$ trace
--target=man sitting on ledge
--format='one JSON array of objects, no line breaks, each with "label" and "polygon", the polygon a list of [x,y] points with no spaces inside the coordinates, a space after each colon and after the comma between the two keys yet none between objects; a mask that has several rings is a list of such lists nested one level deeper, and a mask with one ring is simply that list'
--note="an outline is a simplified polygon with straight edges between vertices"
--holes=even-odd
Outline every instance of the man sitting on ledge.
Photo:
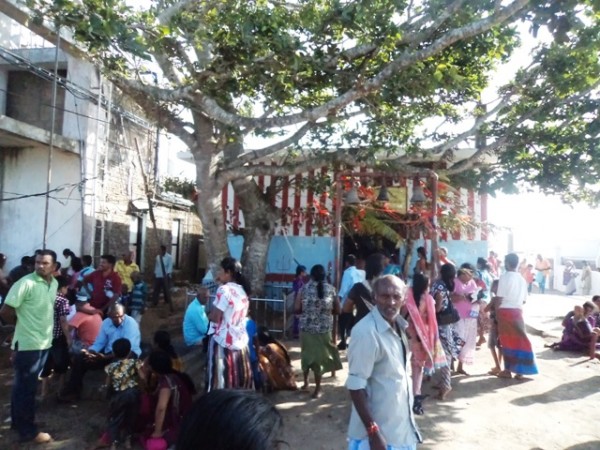
[{"label": "man sitting on ledge", "polygon": [[131,344],[131,350],[135,357],[139,357],[141,353],[140,344],[140,331],[139,326],[135,320],[131,317],[126,315],[124,308],[121,304],[113,304],[108,311],[108,316],[103,322],[99,333],[95,341],[87,350],[83,350],[73,358],[71,374],[68,384],[65,390],[59,398],[62,401],[72,401],[79,398],[83,385],[83,377],[88,370],[98,370],[103,368],[114,360],[114,356],[112,350],[112,345],[117,339],[124,338],[128,340]]}]

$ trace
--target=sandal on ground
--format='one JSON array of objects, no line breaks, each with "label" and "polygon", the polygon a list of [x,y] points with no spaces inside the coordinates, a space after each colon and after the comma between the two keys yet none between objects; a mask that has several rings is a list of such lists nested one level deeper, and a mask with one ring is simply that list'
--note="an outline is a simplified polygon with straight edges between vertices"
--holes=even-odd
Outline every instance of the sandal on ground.
[{"label": "sandal on ground", "polygon": [[458,371],[457,369],[456,374],[460,374],[465,376],[469,376],[469,374],[463,369],[459,370]]},{"label": "sandal on ground", "polygon": [[496,375],[499,378],[510,379],[512,378],[512,374],[508,371],[505,370],[501,371]]},{"label": "sandal on ground", "polygon": [[495,367],[488,371],[489,376],[490,375],[492,375],[497,376],[501,371],[502,370],[496,367]]},{"label": "sandal on ground", "polygon": [[525,378],[524,375],[520,374],[516,374],[514,377],[514,379],[519,380],[523,380]]}]

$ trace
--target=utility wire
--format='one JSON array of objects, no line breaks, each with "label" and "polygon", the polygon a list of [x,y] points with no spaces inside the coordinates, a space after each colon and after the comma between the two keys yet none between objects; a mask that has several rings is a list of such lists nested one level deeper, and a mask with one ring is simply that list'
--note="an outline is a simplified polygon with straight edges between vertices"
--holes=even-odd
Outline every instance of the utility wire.
[{"label": "utility wire", "polygon": [[[0,57],[12,65],[28,70],[36,75],[49,81],[53,81],[55,77],[53,72],[34,64],[32,61],[7,49],[6,47],[0,46]],[[56,76],[57,84],[68,90],[73,95],[81,99],[84,99],[96,104],[98,103],[98,96],[88,89],[81,86],[61,76]],[[122,116],[128,120],[146,129],[153,129],[153,126],[147,121],[138,116],[127,111],[121,107],[111,104],[104,95],[100,95],[100,105],[106,108],[110,106],[113,112]]]},{"label": "utility wire", "polygon": [[[4,198],[0,198],[0,202],[13,201],[28,198],[45,196],[51,193],[65,190],[69,188],[77,187],[82,186],[88,181],[95,179],[93,178],[87,178],[80,181],[82,182],[65,184],[56,187],[56,188],[42,192],[31,194],[23,194],[16,197]],[[6,191],[2,191],[2,194],[9,194],[13,195],[14,193]]]}]

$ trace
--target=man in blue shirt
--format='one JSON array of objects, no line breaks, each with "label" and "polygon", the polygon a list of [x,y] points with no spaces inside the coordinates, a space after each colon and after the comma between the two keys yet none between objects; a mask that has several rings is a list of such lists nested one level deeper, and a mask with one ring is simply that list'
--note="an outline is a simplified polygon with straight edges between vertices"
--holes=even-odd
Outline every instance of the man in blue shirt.
[{"label": "man in blue shirt", "polygon": [[125,314],[124,306],[120,304],[115,304],[108,310],[108,316],[103,322],[99,333],[95,341],[87,350],[83,350],[73,358],[71,374],[68,384],[65,390],[59,398],[62,401],[72,401],[79,398],[83,385],[83,377],[88,370],[98,370],[103,368],[114,360],[114,356],[112,350],[112,345],[117,339],[124,338],[130,341],[131,346],[131,350],[135,357],[141,356],[140,341],[140,331],[139,326],[133,318]]},{"label": "man in blue shirt", "polygon": [[209,298],[209,292],[207,288],[201,285],[198,289],[196,298],[188,305],[185,313],[183,323],[183,333],[186,346],[193,346],[202,345],[203,338],[208,334],[209,322],[205,308]]}]

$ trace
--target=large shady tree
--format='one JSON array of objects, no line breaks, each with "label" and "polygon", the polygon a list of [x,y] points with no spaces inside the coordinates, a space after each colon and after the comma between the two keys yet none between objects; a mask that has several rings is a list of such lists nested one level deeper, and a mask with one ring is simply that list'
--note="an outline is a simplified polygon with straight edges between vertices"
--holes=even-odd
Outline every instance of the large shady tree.
[{"label": "large shady tree", "polygon": [[[256,289],[262,286],[267,249],[278,213],[252,178],[257,175],[282,177],[333,164],[368,165],[407,173],[429,166],[452,178],[454,184],[489,190],[513,187],[526,180],[571,199],[599,200],[595,185],[600,167],[598,150],[599,1],[457,0],[289,0],[148,0],[129,5],[124,0],[27,0],[36,20],[52,20],[57,27],[68,28],[117,86],[157,120],[162,128],[181,138],[195,157],[199,215],[203,224],[210,260],[217,260],[228,253],[220,196],[223,186],[232,181],[245,219],[244,262]],[[535,44],[513,70],[502,66],[520,46],[535,40]],[[162,75],[157,85],[139,74],[156,66]]]}]

